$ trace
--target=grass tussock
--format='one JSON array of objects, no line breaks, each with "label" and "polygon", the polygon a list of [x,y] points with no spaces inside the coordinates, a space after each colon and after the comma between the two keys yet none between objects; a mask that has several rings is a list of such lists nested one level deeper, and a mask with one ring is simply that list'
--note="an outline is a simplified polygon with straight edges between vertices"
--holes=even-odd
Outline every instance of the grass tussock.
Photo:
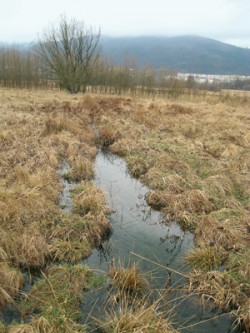
[{"label": "grass tussock", "polygon": [[108,274],[108,275],[111,279],[111,285],[114,290],[118,290],[119,292],[124,293],[133,294],[134,296],[137,294],[141,294],[144,290],[149,288],[149,283],[147,279],[146,275],[141,272],[140,273],[139,267],[137,263],[134,263],[129,266],[125,268],[120,264],[117,268],[114,262],[110,268]]},{"label": "grass tussock", "polygon": [[194,111],[195,110],[191,107],[179,104],[174,103],[174,104],[171,105],[169,109],[169,112],[173,114],[174,115],[175,115],[192,114]]},{"label": "grass tussock", "polygon": [[32,224],[31,226],[27,227],[16,228],[16,230],[12,230],[6,231],[2,230],[2,234],[5,236],[0,240],[0,245],[2,249],[2,252],[8,260],[12,262],[16,265],[27,267],[36,268],[43,267],[46,263],[48,258],[49,252],[47,243],[44,237],[41,233],[37,224]]},{"label": "grass tussock", "polygon": [[98,102],[95,100],[97,99],[88,94],[85,94],[80,102],[82,107],[87,110],[94,114],[96,114],[99,110],[100,107]]},{"label": "grass tussock", "polygon": [[93,185],[89,183],[86,183],[82,182],[75,188],[73,198],[73,212],[78,215],[83,216],[87,214],[96,215],[97,215],[101,212],[99,211],[104,211],[106,206],[105,200],[102,192]]},{"label": "grass tussock", "polygon": [[238,281],[243,284],[245,284],[246,288],[250,281],[250,263],[249,259],[250,253],[250,249],[249,248],[238,251],[231,252],[228,258],[227,263],[227,267],[230,275],[232,276]]},{"label": "grass tussock", "polygon": [[173,218],[179,211],[191,213],[207,213],[212,212],[213,206],[206,193],[200,190],[190,190],[180,194],[174,195],[159,191],[151,192],[147,195],[147,201],[151,206],[159,209],[163,207],[165,214],[173,214]]},{"label": "grass tussock", "polygon": [[[134,121],[140,124],[142,124],[149,128],[149,129],[153,129],[156,125],[156,121],[155,120],[153,116],[152,118],[152,108],[148,109],[150,110],[146,110],[142,107],[140,107],[134,111],[133,116]],[[153,111],[155,111],[154,109]]]},{"label": "grass tussock", "polygon": [[219,208],[220,204],[222,207],[226,202],[228,196],[232,190],[233,185],[231,180],[228,176],[224,175],[216,175],[214,176],[210,176],[206,178],[203,185],[207,192],[210,196],[218,208]]},{"label": "grass tussock", "polygon": [[130,173],[132,176],[137,178],[144,174],[148,171],[149,167],[145,161],[145,160],[139,157],[133,156],[134,157],[129,157],[127,161],[127,165]]},{"label": "grass tussock", "polygon": [[110,147],[111,152],[119,156],[124,157],[129,154],[130,149],[128,140],[126,139],[119,139],[119,140],[113,143]]},{"label": "grass tussock", "polygon": [[[102,237],[110,227],[105,216],[106,207],[100,193],[87,183],[93,176],[92,164],[96,153],[95,143],[110,147],[111,151],[122,156],[127,160],[131,173],[138,177],[155,192],[148,193],[148,203],[162,210],[166,221],[175,220],[194,231],[196,243],[199,247],[194,258],[201,264],[201,257],[209,252],[213,260],[204,269],[214,269],[214,271],[204,271],[191,278],[192,290],[196,288],[213,299],[216,306],[231,307],[239,314],[240,322],[244,322],[247,330],[247,307],[243,301],[249,296],[249,269],[246,261],[249,244],[249,181],[250,177],[249,138],[249,99],[238,94],[194,93],[188,96],[180,95],[174,101],[157,97],[153,101],[149,98],[104,96],[91,94],[70,96],[61,91],[25,91],[2,89],[0,109],[0,142],[1,146],[0,187],[0,227],[2,236],[0,240],[0,258],[12,268],[17,265],[35,266],[39,267],[62,260],[76,262],[83,250],[102,243]],[[58,171],[63,161],[70,163],[71,178],[77,181],[85,180],[73,195],[73,215],[65,217],[58,205],[61,189]],[[225,272],[216,271],[217,255],[216,248],[226,252]],[[50,307],[52,313],[44,313],[44,323],[48,322],[52,332],[59,332],[52,319],[56,308]],[[57,316],[64,324],[64,330],[72,325],[73,321],[64,321],[64,309]]]},{"label": "grass tussock", "polygon": [[[214,211],[208,216],[202,216],[196,221],[197,225],[195,231],[195,238],[197,245],[202,246],[215,246],[220,247],[227,251],[230,251],[234,249],[238,250],[243,247],[244,247],[247,242],[247,238],[245,240],[242,236],[245,234],[247,236],[246,230],[244,230],[244,213],[242,216],[242,210],[240,209],[233,210],[229,209],[223,209],[218,211]],[[235,222],[231,227],[231,224],[235,218],[239,221],[237,224]],[[238,239],[242,238],[241,243]],[[230,215],[230,219],[226,218]]]},{"label": "grass tussock", "polygon": [[64,177],[72,181],[78,182],[83,181],[88,181],[92,180],[94,176],[94,172],[92,162],[88,159],[84,157],[80,156],[75,156],[68,159],[71,166],[70,170]]},{"label": "grass tussock", "polygon": [[0,308],[1,308],[6,305],[6,304],[14,301],[13,298],[20,294],[19,293],[23,286],[24,280],[22,273],[17,269],[15,268],[10,267],[7,263],[1,262],[0,265]]},{"label": "grass tussock", "polygon": [[119,305],[114,308],[112,308],[107,312],[105,321],[99,324],[101,332],[108,333],[125,333],[129,332],[142,333],[150,332],[155,333],[161,332],[166,333],[178,333],[173,328],[169,320],[165,319],[166,315],[161,311],[159,302],[156,301],[149,305],[147,299],[145,299],[131,305],[129,301],[125,299],[125,300],[119,303]]},{"label": "grass tussock", "polygon": [[13,324],[15,325],[11,325],[6,332],[11,333],[37,333],[37,332],[33,326],[29,324],[15,324],[17,325]]},{"label": "grass tussock", "polygon": [[229,254],[223,249],[216,249],[216,253],[212,246],[213,251],[202,248],[198,248],[187,255],[187,260],[196,270],[191,273],[189,277],[189,291],[197,293],[201,295],[203,301],[210,300],[214,306],[228,312],[230,312],[235,321],[235,325],[240,326],[247,331],[249,328],[249,303],[250,291],[249,286],[250,280],[249,249],[238,251],[234,251]]},{"label": "grass tussock", "polygon": [[55,261],[64,262],[74,263],[79,262],[79,260],[83,258],[87,258],[91,253],[91,246],[87,241],[71,240],[66,240],[56,239],[49,245],[50,253],[50,254]]},{"label": "grass tussock", "polygon": [[207,272],[195,271],[190,274],[189,281],[190,281],[189,288],[190,291],[194,291],[202,295],[204,299],[208,299],[212,300],[215,306],[224,310],[229,311],[240,306],[241,302],[245,300],[245,295],[242,291],[242,285],[238,284],[236,280],[226,272],[211,271]]},{"label": "grass tussock", "polygon": [[68,125],[67,118],[62,116],[58,117],[60,118],[55,119],[48,117],[45,121],[45,128],[43,134],[46,135],[54,134],[68,129]]},{"label": "grass tussock", "polygon": [[157,167],[152,167],[143,178],[148,186],[153,190],[160,190],[158,191],[164,190],[174,195],[175,194],[180,194],[184,192],[185,190],[189,188],[189,183],[181,176],[176,173],[170,172],[164,170],[160,171]]},{"label": "grass tussock", "polygon": [[101,245],[103,241],[111,232],[111,227],[107,218],[103,213],[99,213],[99,215],[92,215],[89,213],[84,216],[77,215],[71,216],[64,216],[56,225],[50,226],[47,237],[48,241],[49,253],[53,260],[74,263],[78,262],[80,260],[89,256],[93,247],[97,247]]},{"label": "grass tussock", "polygon": [[67,266],[69,265],[61,265],[50,268],[44,278],[36,282],[29,293],[21,308],[22,317],[29,316],[33,316],[32,327],[36,329],[40,329],[43,327],[48,327],[49,332],[74,332],[75,328],[77,333],[80,329],[84,329],[84,325],[80,326],[77,322],[80,315],[79,308],[82,295],[84,290],[91,288],[94,284],[95,278],[91,270],[87,267],[83,265]]},{"label": "grass tussock", "polygon": [[52,169],[48,168],[47,171],[38,169],[37,172],[32,172],[27,168],[17,165],[6,178],[6,189],[4,192],[0,192],[1,199],[1,208],[3,212],[0,219],[4,223],[25,223],[25,221],[41,219],[52,215],[54,210],[53,208],[59,199],[59,192],[60,186],[56,174]]},{"label": "grass tussock", "polygon": [[[62,93],[37,91],[33,92],[13,90],[11,92],[4,89],[1,93],[0,120],[1,165],[0,186],[0,229],[1,233],[0,250],[1,271],[0,276],[0,302],[2,307],[11,302],[18,302],[23,314],[31,319],[29,323],[8,325],[0,328],[8,332],[84,332],[86,327],[77,323],[80,305],[80,295],[87,286],[83,277],[85,273],[76,263],[89,255],[93,247],[101,243],[105,234],[111,231],[106,215],[106,206],[100,192],[96,191],[90,182],[94,176],[93,163],[96,154],[95,135],[93,128],[93,117],[82,101],[82,95],[72,99]],[[80,210],[71,214],[64,214],[59,206],[62,187],[59,170],[65,160],[70,166],[69,179],[77,182],[84,180],[86,190],[91,192],[90,200],[79,197],[77,206]],[[38,270],[43,269],[46,273],[45,278],[36,282],[24,303],[18,296],[23,285],[23,275],[18,271],[18,266]],[[52,270],[63,262],[73,263],[71,269],[65,265],[57,274]],[[81,287],[75,289],[70,285],[71,278],[76,285],[79,278]],[[36,304],[40,304],[36,310]]]},{"label": "grass tussock", "polygon": [[244,303],[234,312],[233,313],[234,318],[236,318],[234,323],[236,327],[242,327],[246,333],[250,331],[250,298],[247,298]]},{"label": "grass tussock", "polygon": [[206,247],[198,247],[191,251],[186,255],[185,260],[193,267],[197,270],[208,271],[220,269],[220,268],[223,264],[225,262],[226,254],[225,250],[222,248],[217,247],[213,246],[208,246]]},{"label": "grass tussock", "polygon": [[97,144],[103,147],[107,147],[111,145],[116,141],[119,136],[118,132],[113,128],[111,124],[110,125],[102,126],[99,130],[97,141]]},{"label": "grass tussock", "polygon": [[20,239],[19,244],[17,251],[18,255],[17,260],[20,265],[32,267],[42,267],[45,265],[47,257],[49,252],[48,250],[48,246],[45,239],[36,227],[31,227],[24,231],[24,232]]},{"label": "grass tussock", "polygon": [[126,267],[121,264],[117,265],[113,262],[108,273],[111,280],[111,287],[109,290],[108,304],[106,306],[107,309],[104,318],[96,320],[99,330],[104,333],[140,332],[160,332],[173,333],[177,332],[172,326],[168,313],[163,312],[161,307],[162,299],[159,295],[156,299],[151,297],[150,285],[146,274],[141,272],[139,269],[138,263],[133,263]]}]

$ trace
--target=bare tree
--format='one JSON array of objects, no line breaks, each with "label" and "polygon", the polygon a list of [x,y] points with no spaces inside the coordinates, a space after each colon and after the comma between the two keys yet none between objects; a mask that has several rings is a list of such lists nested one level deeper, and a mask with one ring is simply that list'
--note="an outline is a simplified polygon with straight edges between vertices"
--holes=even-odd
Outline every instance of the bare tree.
[{"label": "bare tree", "polygon": [[63,16],[60,20],[57,26],[52,26],[45,30],[35,47],[36,52],[41,56],[45,63],[46,67],[60,82],[60,86],[71,93],[84,92],[92,73],[94,65],[99,56],[99,47],[100,31],[96,32],[90,27],[86,27],[83,22],[72,19],[69,21]]}]

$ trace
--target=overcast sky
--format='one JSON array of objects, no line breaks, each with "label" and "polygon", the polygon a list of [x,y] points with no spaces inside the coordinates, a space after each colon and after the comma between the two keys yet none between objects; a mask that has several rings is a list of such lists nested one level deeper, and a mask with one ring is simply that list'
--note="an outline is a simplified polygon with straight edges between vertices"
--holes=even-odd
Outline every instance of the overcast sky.
[{"label": "overcast sky", "polygon": [[123,36],[160,35],[169,36],[193,34],[216,39],[244,47],[250,47],[250,0],[128,0],[124,1],[112,0],[23,0],[0,0],[0,42],[16,43],[33,41],[49,24],[56,22],[61,15],[82,20],[88,25],[101,29],[101,34],[111,36]]}]

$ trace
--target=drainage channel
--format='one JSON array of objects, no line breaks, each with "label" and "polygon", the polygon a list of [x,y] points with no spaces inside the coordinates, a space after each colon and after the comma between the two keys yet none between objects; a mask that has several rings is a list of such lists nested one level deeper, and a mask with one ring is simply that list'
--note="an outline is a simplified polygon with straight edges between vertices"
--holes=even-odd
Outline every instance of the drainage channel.
[{"label": "drainage channel", "polygon": [[[92,254],[85,262],[94,270],[107,272],[112,261],[119,261],[126,266],[129,263],[138,262],[141,270],[149,273],[151,287],[160,290],[171,287],[172,290],[177,290],[187,281],[185,277],[189,270],[183,259],[186,253],[194,247],[193,234],[188,231],[183,231],[176,222],[165,224],[160,212],[153,210],[146,204],[145,195],[149,190],[138,181],[130,176],[127,170],[126,163],[120,158],[111,154],[100,152],[96,155],[95,168],[95,184],[104,191],[108,205],[115,211],[110,217],[113,232],[110,238],[104,242],[101,249],[95,249]],[[194,332],[210,333],[215,332],[231,332],[231,320],[227,315],[223,315],[203,309],[199,304],[197,297],[190,297],[182,291],[171,292],[168,301],[173,310],[173,318],[176,328],[185,333]],[[95,317],[102,313],[105,291],[101,290],[87,299],[88,304],[93,310]]]}]

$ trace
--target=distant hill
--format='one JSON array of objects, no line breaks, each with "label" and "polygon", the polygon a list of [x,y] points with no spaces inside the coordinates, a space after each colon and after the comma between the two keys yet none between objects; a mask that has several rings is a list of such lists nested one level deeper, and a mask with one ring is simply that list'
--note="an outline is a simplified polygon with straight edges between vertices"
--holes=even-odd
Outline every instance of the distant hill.
[{"label": "distant hill", "polygon": [[250,75],[250,49],[241,48],[203,37],[193,36],[165,37],[125,37],[113,38],[105,36],[101,38],[102,54],[113,60],[115,64],[123,64],[130,59],[135,60],[136,64],[140,67],[147,65],[152,65],[157,69],[164,67],[174,69],[180,72],[212,74],[225,74]]}]

